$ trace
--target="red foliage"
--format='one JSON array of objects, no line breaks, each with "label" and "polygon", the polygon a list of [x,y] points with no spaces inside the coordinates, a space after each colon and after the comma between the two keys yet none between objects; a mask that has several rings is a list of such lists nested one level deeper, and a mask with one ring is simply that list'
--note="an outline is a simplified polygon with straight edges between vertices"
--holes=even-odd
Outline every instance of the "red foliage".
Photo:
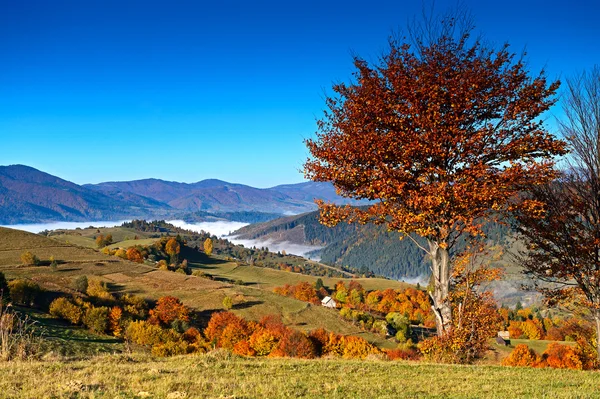
[{"label": "red foliage", "polygon": [[386,356],[390,360],[418,360],[421,358],[420,354],[418,350],[413,348],[403,349],[393,349],[385,351]]},{"label": "red foliage", "polygon": [[213,314],[204,332],[208,340],[218,345],[218,341],[226,327],[230,324],[241,325],[246,322],[231,312],[219,312]]},{"label": "red foliage", "polygon": [[320,304],[320,299],[316,289],[310,283],[306,282],[301,282],[294,286],[291,286],[287,284],[281,287],[275,287],[274,292],[280,295],[290,297],[307,302],[315,304]]},{"label": "red foliage", "polygon": [[298,331],[289,330],[289,332],[282,337],[277,347],[271,352],[270,356],[277,357],[287,357],[306,358],[308,359],[316,357],[316,350],[311,340],[304,334]]},{"label": "red foliage", "polygon": [[134,262],[139,263],[143,263],[144,259],[141,253],[137,248],[133,247],[132,247],[128,249],[127,248],[126,255],[127,259]]},{"label": "red foliage", "polygon": [[156,324],[170,325],[173,321],[178,320],[185,322],[189,322],[189,309],[184,305],[181,302],[178,298],[171,296],[166,296],[158,299],[157,303],[154,309],[150,310],[150,322]]},{"label": "red foliage", "polygon": [[574,347],[552,342],[548,346],[545,352],[543,353],[544,359],[548,367],[554,368],[583,369],[583,362],[579,357]]}]

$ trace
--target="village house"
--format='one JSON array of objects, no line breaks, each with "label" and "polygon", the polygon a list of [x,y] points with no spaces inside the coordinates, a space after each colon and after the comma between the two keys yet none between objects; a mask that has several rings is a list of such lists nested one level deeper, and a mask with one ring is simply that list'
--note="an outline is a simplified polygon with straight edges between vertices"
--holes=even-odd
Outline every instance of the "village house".
[{"label": "village house", "polygon": [[321,302],[322,304],[322,306],[329,308],[336,308],[336,302],[329,296],[327,296],[323,298]]}]

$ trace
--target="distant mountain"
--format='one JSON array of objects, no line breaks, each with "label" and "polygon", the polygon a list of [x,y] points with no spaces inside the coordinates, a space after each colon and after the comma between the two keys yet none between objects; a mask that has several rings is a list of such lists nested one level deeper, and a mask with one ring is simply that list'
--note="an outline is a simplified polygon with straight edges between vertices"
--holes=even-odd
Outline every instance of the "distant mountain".
[{"label": "distant mountain", "polygon": [[[304,214],[286,217],[246,226],[232,233],[238,239],[277,243],[286,242],[301,245],[323,246],[321,250],[312,254],[319,256],[321,262],[338,266],[347,266],[357,269],[367,270],[379,275],[395,279],[402,279],[422,277],[429,274],[429,262],[424,253],[409,239],[401,240],[400,233],[388,232],[385,226],[379,225],[340,224],[333,228],[322,226],[318,220],[318,211]],[[507,227],[494,224],[484,227],[488,239],[494,242],[502,242],[509,233]]]},{"label": "distant mountain", "polygon": [[355,205],[364,204],[361,202],[344,198],[336,194],[334,187],[328,183],[320,183],[310,182],[277,186],[272,188],[261,189],[241,184],[230,183],[214,179],[203,180],[195,183],[185,183],[171,182],[155,179],[146,179],[137,181],[117,182],[109,182],[92,185],[85,185],[85,187],[101,192],[121,192],[132,193],[164,202],[173,208],[181,211],[194,212],[201,211],[213,213],[248,212],[257,212],[283,214],[297,214],[317,209],[314,200],[318,198],[342,204],[348,203]]},{"label": "distant mountain", "polygon": [[335,187],[331,183],[315,182],[304,182],[304,183],[281,185],[273,187],[270,190],[282,193],[296,200],[314,203],[314,199],[321,199],[339,204],[364,205],[368,204],[368,200],[363,200],[359,201],[352,199],[342,197],[336,193]]},{"label": "distant mountain", "polygon": [[51,221],[68,221],[113,220],[136,216],[143,217],[147,215],[164,213],[169,210],[169,206],[149,198],[145,198],[131,193],[109,192],[100,193],[67,181],[27,166],[19,165],[0,166],[0,223],[5,224],[28,223]]},{"label": "distant mountain", "polygon": [[[299,214],[317,209],[313,199],[319,198],[341,204],[349,203],[355,205],[363,203],[338,196],[331,184],[310,182],[286,185],[263,189],[212,179],[203,180],[195,183],[183,183],[152,179],[79,185],[23,165],[0,166],[0,224],[11,224],[56,221],[72,221],[113,220],[127,218],[179,218],[189,220],[199,220],[206,216],[208,221],[212,217],[231,220],[232,217],[246,221],[267,220],[279,215]],[[203,216],[202,212],[212,214]]]}]

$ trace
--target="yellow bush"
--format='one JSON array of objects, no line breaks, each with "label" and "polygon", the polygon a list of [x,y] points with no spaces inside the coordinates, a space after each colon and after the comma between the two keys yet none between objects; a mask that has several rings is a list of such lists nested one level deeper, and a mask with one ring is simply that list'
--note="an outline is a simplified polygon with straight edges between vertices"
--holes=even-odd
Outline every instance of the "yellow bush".
[{"label": "yellow bush", "polygon": [[73,324],[77,325],[81,322],[83,314],[81,308],[74,304],[68,299],[64,297],[61,297],[56,299],[50,304],[49,313],[53,316],[66,320]]},{"label": "yellow bush", "polygon": [[93,279],[88,282],[87,294],[90,296],[95,297],[99,299],[110,300],[114,300],[114,297],[110,293],[107,288],[105,283],[97,279]]},{"label": "yellow bush", "polygon": [[92,331],[100,334],[104,334],[107,331],[109,323],[109,309],[106,307],[92,307],[87,309],[84,315],[83,319],[83,323]]}]

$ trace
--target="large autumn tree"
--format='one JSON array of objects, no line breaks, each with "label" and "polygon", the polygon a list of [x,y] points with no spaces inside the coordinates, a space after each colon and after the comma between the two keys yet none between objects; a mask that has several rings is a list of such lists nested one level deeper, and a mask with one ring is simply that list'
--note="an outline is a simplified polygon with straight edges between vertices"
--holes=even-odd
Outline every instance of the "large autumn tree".
[{"label": "large autumn tree", "polygon": [[528,247],[517,257],[528,274],[545,283],[539,285],[540,290],[545,294],[551,303],[577,305],[577,310],[583,309],[596,323],[596,333],[597,361],[600,365],[600,67],[596,66],[591,72],[586,72],[567,81],[567,89],[563,97],[564,117],[559,126],[572,149],[563,174],[550,184],[536,187],[530,191],[528,199],[541,205],[538,212],[516,212],[514,219],[516,228]]},{"label": "large autumn tree", "polygon": [[448,296],[451,284],[451,251],[460,235],[479,236],[482,222],[493,212],[501,211],[523,188],[547,182],[553,175],[553,156],[565,153],[565,145],[544,129],[540,116],[554,104],[558,82],[548,82],[543,73],[532,77],[522,59],[516,58],[507,45],[494,49],[471,37],[472,27],[460,28],[452,17],[440,20],[438,29],[413,30],[410,39],[390,39],[389,48],[375,65],[355,56],[354,82],[333,85],[334,95],[326,98],[327,110],[319,122],[316,138],[306,140],[311,156],[304,165],[306,177],[313,181],[331,181],[342,196],[373,201],[367,209],[319,202],[321,222],[331,227],[339,222],[380,223],[411,238],[413,233],[426,239],[427,244],[419,246],[429,255],[434,279],[433,306],[439,335],[444,334],[451,327],[452,311]]}]

